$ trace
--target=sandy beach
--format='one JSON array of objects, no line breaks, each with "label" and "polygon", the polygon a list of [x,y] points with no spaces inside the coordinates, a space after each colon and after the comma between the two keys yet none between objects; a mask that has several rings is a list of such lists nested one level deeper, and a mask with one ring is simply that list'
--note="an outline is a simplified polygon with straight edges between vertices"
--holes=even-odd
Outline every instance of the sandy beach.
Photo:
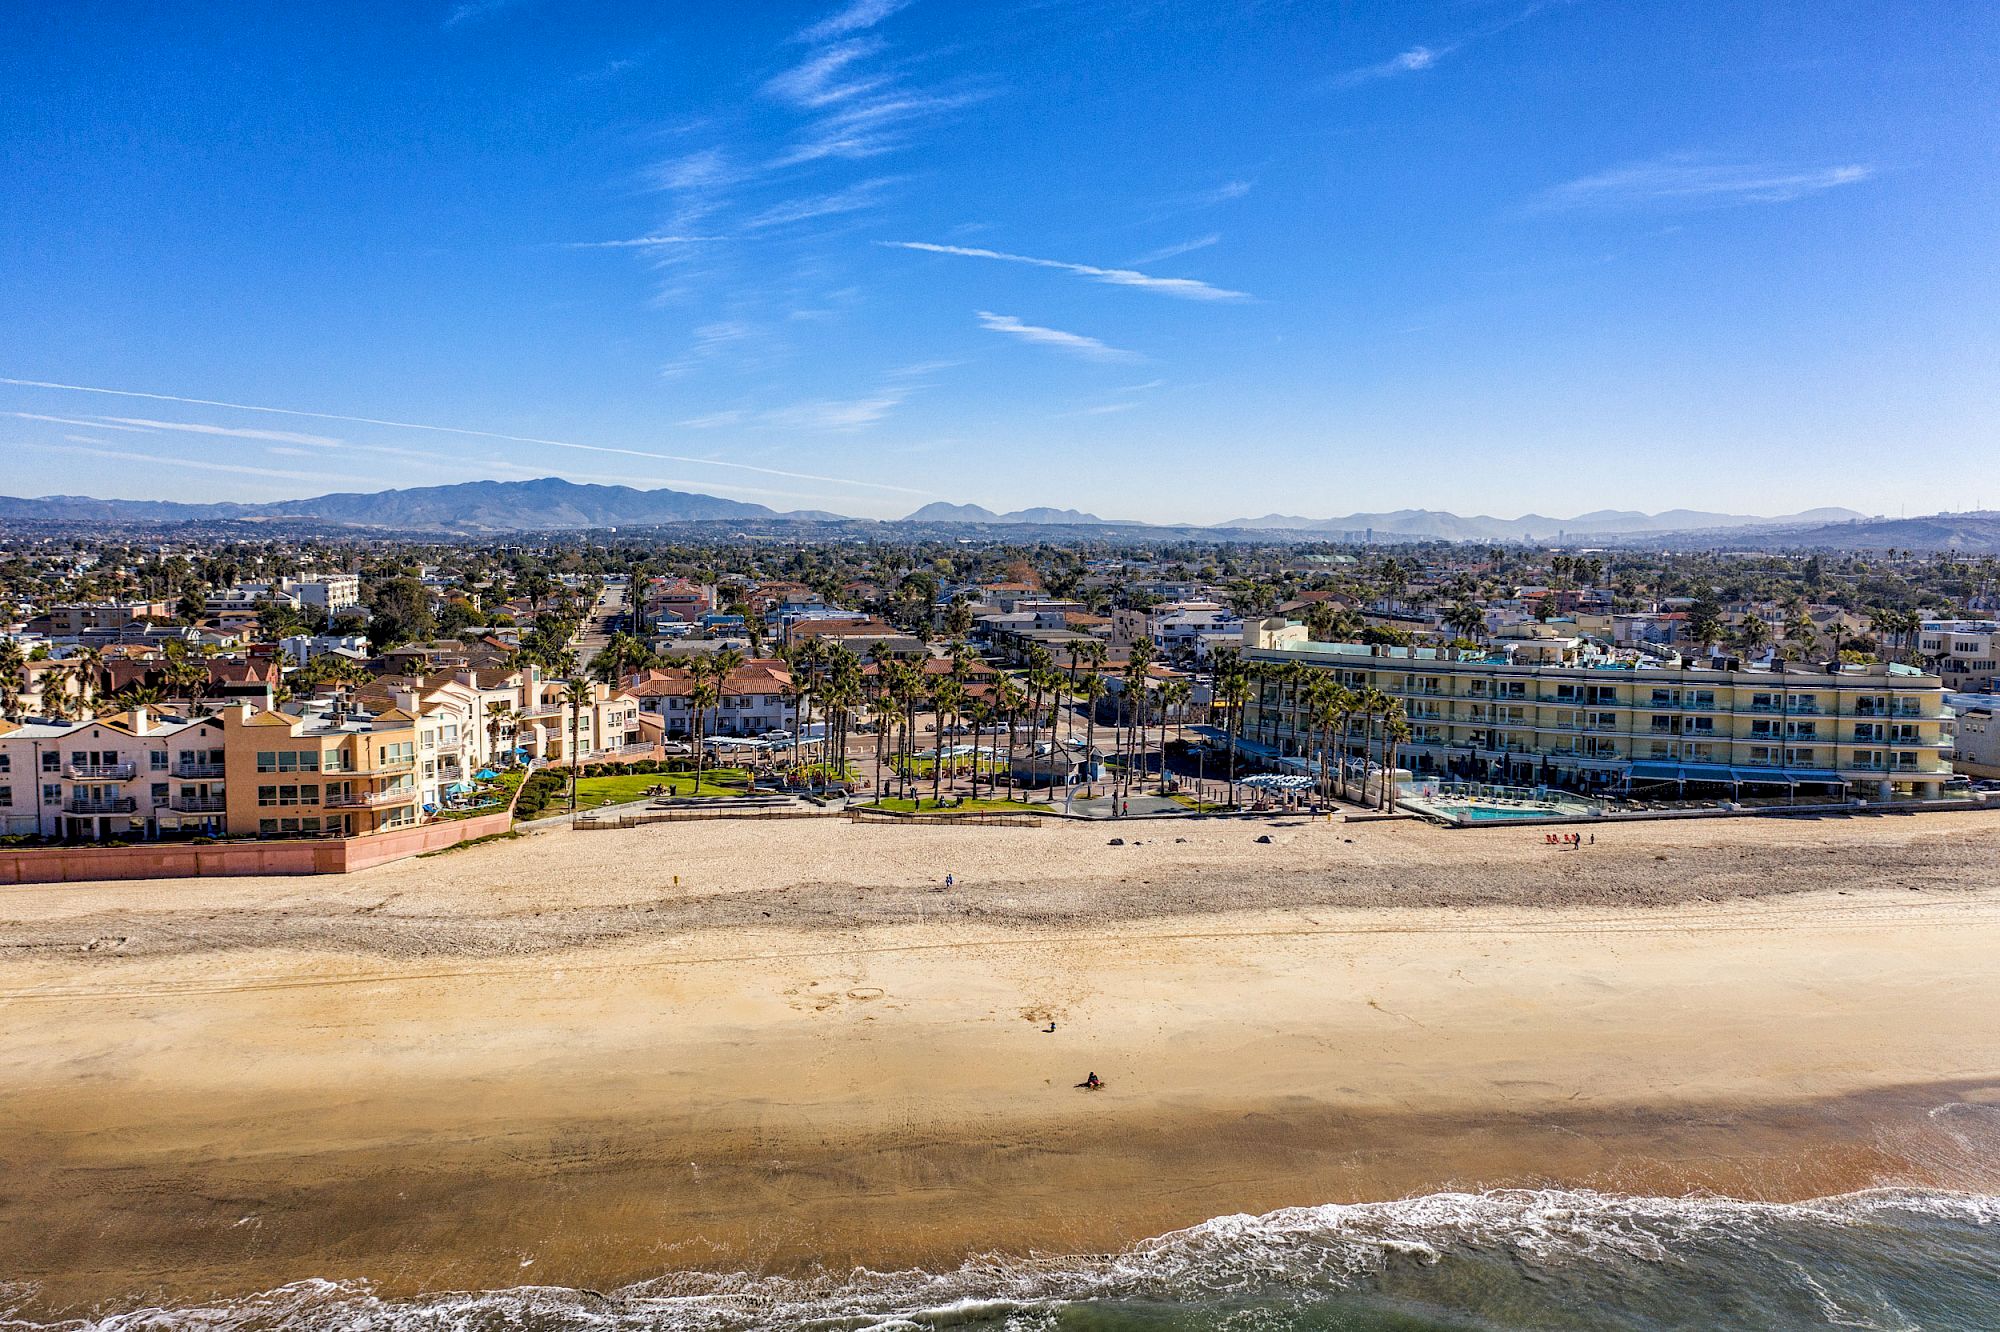
[{"label": "sandy beach", "polygon": [[603,1288],[681,1268],[762,1271],[953,1263],[976,1251],[1096,1251],[1228,1212],[1524,1183],[1796,1200],[1892,1180],[2000,1192],[1992,1144],[1942,1129],[1950,1108],[2000,1099],[2000,813],[1633,824],[1598,829],[1596,846],[1556,852],[1537,830],[1450,832],[1419,825],[1211,821],[966,829],[716,822],[534,836],[334,879],[217,880],[6,888],[0,898],[0,1279],[32,1283],[45,1310],[244,1292],[308,1277],[366,1277],[387,1293],[542,1282]]}]

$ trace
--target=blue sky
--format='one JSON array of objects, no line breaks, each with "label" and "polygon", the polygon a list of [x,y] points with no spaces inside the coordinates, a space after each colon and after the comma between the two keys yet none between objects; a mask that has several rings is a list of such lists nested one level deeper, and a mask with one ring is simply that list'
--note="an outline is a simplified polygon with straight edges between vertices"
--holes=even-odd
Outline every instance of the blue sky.
[{"label": "blue sky", "polygon": [[2000,10],[1987,3],[1702,5],[1574,0],[1401,4],[879,0],[829,4],[405,0],[372,4],[10,6],[0,38],[0,492],[240,500],[546,473],[885,517],[937,498],[1178,522],[1411,507],[1565,516],[1600,507],[1778,512],[1829,503],[1894,514],[1989,505],[2000,380]]}]

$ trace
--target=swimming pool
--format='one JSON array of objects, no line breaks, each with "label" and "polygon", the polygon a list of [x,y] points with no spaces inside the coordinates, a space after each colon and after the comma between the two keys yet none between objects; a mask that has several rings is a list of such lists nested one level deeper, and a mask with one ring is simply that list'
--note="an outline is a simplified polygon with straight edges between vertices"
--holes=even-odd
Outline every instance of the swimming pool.
[{"label": "swimming pool", "polygon": [[1427,806],[1440,816],[1450,821],[1464,820],[1477,822],[1525,819],[1567,818],[1589,817],[1589,810],[1583,807],[1550,804],[1510,806],[1447,803]]},{"label": "swimming pool", "polygon": [[1581,820],[1595,817],[1600,811],[1595,803],[1547,789],[1463,783],[1404,783],[1398,803],[1409,811],[1448,825],[1551,819]]}]

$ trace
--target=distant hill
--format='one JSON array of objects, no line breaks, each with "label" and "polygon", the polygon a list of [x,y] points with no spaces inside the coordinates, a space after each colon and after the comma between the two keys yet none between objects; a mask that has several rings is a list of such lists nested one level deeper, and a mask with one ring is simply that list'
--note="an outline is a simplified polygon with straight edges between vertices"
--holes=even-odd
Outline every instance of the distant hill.
[{"label": "distant hill", "polygon": [[[478,481],[430,487],[341,493],[263,504],[199,504],[62,495],[33,498],[0,497],[0,523],[156,525],[195,522],[293,522],[387,531],[479,534],[727,521],[766,523],[848,523],[862,521],[820,511],[778,511],[762,505],[691,492],[576,483],[551,477],[520,481]],[[1370,531],[1377,537],[1474,542],[1596,538],[1609,542],[1672,536],[1695,544],[1897,547],[2000,551],[2000,515],[1973,513],[1890,520],[1832,507],[1773,518],[1680,509],[1655,514],[1602,509],[1567,519],[1531,514],[1509,520],[1417,508],[1321,519],[1275,514],[1207,527],[1159,527],[1109,520],[1075,509],[1036,507],[998,513],[980,505],[927,503],[901,522],[1056,528],[1098,526],[1138,535],[1151,531],[1179,536],[1277,534],[1334,539]]]},{"label": "distant hill", "polygon": [[143,523],[288,519],[403,531],[529,531],[739,519],[837,519],[838,515],[780,513],[765,506],[675,490],[580,484],[552,477],[525,481],[485,481],[367,493],[338,493],[259,505],[227,503],[205,505],[60,496],[25,499],[0,496],[0,521]]},{"label": "distant hill", "polygon": [[956,504],[935,501],[906,516],[902,521],[914,523],[966,523],[1051,526],[1056,525],[1105,525],[1107,521],[1095,515],[1077,510],[1041,507],[998,513],[974,504]]},{"label": "distant hill", "polygon": [[1847,509],[1829,508],[1778,517],[1765,517],[1686,510],[1649,514],[1637,511],[1599,510],[1566,519],[1534,514],[1508,520],[1484,515],[1465,517],[1448,512],[1417,509],[1355,514],[1321,520],[1278,514],[1234,520],[1218,525],[1228,529],[1338,534],[1371,531],[1379,535],[1461,541],[1551,539],[1560,533],[1569,537],[1616,536],[1647,532],[1678,532],[1837,522],[1864,518],[1863,514]]},{"label": "distant hill", "polygon": [[586,528],[740,518],[773,518],[782,516],[766,506],[669,489],[643,490],[630,487],[580,484],[552,477],[520,482],[483,481],[384,492],[335,494],[268,506],[266,516],[315,518],[346,524],[404,529],[508,530]]},{"label": "distant hill", "polygon": [[1985,510],[1894,519],[1876,518],[1818,524],[1769,527],[1740,532],[1695,533],[1703,546],[1751,547],[1768,549],[1811,548],[1835,550],[1896,549],[1954,551],[1969,554],[2000,554],[2000,511]]}]

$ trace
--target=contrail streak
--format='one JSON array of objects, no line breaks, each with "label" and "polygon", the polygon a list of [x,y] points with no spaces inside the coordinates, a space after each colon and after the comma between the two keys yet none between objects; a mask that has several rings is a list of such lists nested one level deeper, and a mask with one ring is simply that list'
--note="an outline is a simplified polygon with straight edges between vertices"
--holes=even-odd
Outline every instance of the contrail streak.
[{"label": "contrail streak", "polygon": [[728,461],[514,435],[474,429],[204,399],[156,393],[40,381],[0,376],[1,384],[207,406],[294,417],[345,422],[523,443],[595,453],[637,457],[737,470],[789,478],[921,495],[929,493],[916,488],[799,472]]}]

